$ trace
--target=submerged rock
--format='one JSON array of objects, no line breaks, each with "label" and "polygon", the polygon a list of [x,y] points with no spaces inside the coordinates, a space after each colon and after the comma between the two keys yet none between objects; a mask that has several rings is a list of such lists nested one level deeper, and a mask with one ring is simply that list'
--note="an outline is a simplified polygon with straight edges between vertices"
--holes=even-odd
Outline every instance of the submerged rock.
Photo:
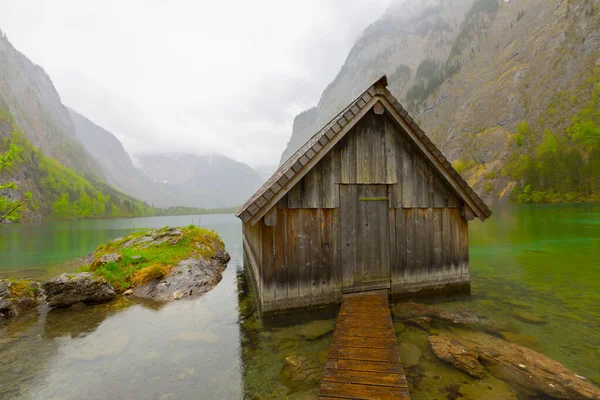
[{"label": "submerged rock", "polygon": [[422,353],[418,346],[411,343],[406,342],[402,342],[399,346],[400,357],[402,364],[405,368],[410,368],[419,364],[422,354]]},{"label": "submerged rock", "polygon": [[320,381],[322,376],[321,367],[317,361],[301,355],[293,355],[285,358],[282,367],[279,378],[281,382],[287,386],[293,391],[302,391],[314,388]]},{"label": "submerged rock", "polygon": [[[407,377],[412,383],[410,393],[412,399],[443,400],[451,399],[464,400],[517,400],[517,394],[513,388],[507,383],[498,379],[491,374],[487,374],[481,379],[474,378],[469,376],[449,365],[440,362],[436,359],[429,360],[423,359],[418,367],[418,372],[413,374],[408,370]],[[453,397],[448,395],[457,394],[457,391],[463,397]]]},{"label": "submerged rock", "polygon": [[457,340],[466,348],[476,354],[482,365],[496,377],[507,382],[524,394],[531,396],[547,396],[560,399],[600,399],[600,389],[582,377],[571,371],[560,363],[547,357],[542,354],[527,348],[481,332],[466,331],[458,333]]},{"label": "submerged rock", "polygon": [[545,318],[539,315],[532,312],[524,311],[515,311],[514,314],[516,318],[524,322],[532,324],[539,324],[537,325],[547,324],[547,322]]},{"label": "submerged rock", "polygon": [[208,259],[200,256],[196,258],[191,258],[180,261],[174,269],[164,279],[156,279],[146,284],[136,286],[133,290],[133,294],[138,297],[154,299],[160,301],[169,301],[182,298],[198,296],[214,288],[222,280],[222,273],[226,267],[221,261],[215,258]]},{"label": "submerged rock", "polygon": [[445,336],[430,336],[428,339],[432,349],[435,355],[442,360],[451,364],[462,371],[476,378],[482,378],[485,374],[485,370],[478,360],[477,354],[463,347],[458,341]]},{"label": "submerged rock", "polygon": [[107,302],[112,300],[116,294],[114,289],[105,279],[97,277],[90,273],[80,273],[73,275],[63,274],[58,277],[52,279],[42,285],[48,306],[53,307],[68,307],[76,303],[95,304]]},{"label": "submerged rock", "polygon": [[429,330],[431,326],[431,318],[429,317],[419,317],[417,318],[411,319],[406,322],[408,322],[417,326],[426,331],[430,331]]},{"label": "submerged rock", "polygon": [[320,338],[328,334],[334,330],[334,322],[331,320],[320,320],[318,321],[312,321],[305,324],[300,328],[300,333],[305,339],[310,340],[315,340]]},{"label": "submerged rock", "polygon": [[455,312],[446,311],[439,308],[418,303],[410,302],[400,303],[395,305],[393,311],[395,317],[415,323],[418,321],[428,321],[423,318],[433,318],[457,325],[461,325],[476,329],[480,329],[491,332],[505,331],[509,331],[510,327],[506,326],[484,316],[478,315],[467,309],[462,309]]}]

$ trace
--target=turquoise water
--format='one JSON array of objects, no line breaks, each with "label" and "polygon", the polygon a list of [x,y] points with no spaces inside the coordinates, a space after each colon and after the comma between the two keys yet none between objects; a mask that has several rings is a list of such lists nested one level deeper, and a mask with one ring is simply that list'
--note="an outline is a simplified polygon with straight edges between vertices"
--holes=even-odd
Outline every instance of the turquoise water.
[{"label": "turquoise water", "polygon": [[[330,342],[334,319],[329,315],[306,314],[302,323],[298,316],[263,322],[257,314],[243,267],[241,248],[241,224],[231,215],[201,216],[201,224],[219,232],[232,258],[221,283],[202,298],[163,305],[125,300],[79,310],[36,310],[0,328],[0,399],[138,399],[226,399],[315,398],[317,383],[309,380],[302,386],[291,388],[280,376],[286,357],[303,357],[317,369],[322,369]],[[556,359],[578,373],[600,381],[600,205],[560,205],[497,208],[493,217],[485,223],[473,222],[470,227],[470,247],[472,278],[471,299],[447,300],[436,305],[451,309],[465,306],[479,313],[511,325],[517,341]],[[100,244],[139,228],[198,224],[198,216],[99,221],[85,221],[6,226],[0,230],[0,276],[27,276],[42,280],[74,267],[68,261],[84,256]],[[459,382],[462,399],[516,399],[514,390],[491,376],[477,381],[438,361],[428,348],[426,331],[410,325],[396,324],[398,340],[416,345],[422,353],[420,364],[407,370],[412,399],[450,399],[452,386]],[[517,317],[527,312],[545,320],[541,325],[525,322]]]}]

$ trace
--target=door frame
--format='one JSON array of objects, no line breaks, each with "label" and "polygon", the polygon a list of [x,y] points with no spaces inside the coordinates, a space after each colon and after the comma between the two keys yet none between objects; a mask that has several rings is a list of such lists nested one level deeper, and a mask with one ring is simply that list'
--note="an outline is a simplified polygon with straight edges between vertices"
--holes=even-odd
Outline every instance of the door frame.
[{"label": "door frame", "polygon": [[[391,267],[392,263],[391,256],[392,252],[390,246],[395,244],[390,243],[389,224],[389,184],[338,184],[340,203],[340,231],[342,252],[341,256],[342,264],[342,293],[348,293],[368,291],[387,289],[391,289]],[[350,193],[351,197],[353,194],[357,201],[377,201],[386,202],[385,213],[383,220],[378,229],[383,229],[384,235],[387,239],[386,257],[387,266],[383,267],[385,271],[385,278],[369,281],[361,281],[357,282],[356,277],[357,272],[356,270],[357,264],[354,259],[355,252],[351,258],[347,249],[350,237],[349,223],[355,230],[358,225],[356,220],[357,214],[354,208],[352,210],[352,216],[348,215],[347,204],[344,199],[349,193],[343,193],[342,187],[349,188],[354,186],[355,188],[369,186],[386,186],[386,197],[369,199],[370,200],[360,200],[357,193]]]}]

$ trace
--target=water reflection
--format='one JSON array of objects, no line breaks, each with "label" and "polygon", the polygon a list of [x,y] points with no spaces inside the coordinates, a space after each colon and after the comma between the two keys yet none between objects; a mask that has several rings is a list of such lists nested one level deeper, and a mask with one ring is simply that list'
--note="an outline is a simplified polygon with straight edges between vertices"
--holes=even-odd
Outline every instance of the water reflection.
[{"label": "water reflection", "polygon": [[[217,230],[225,242],[232,259],[219,285],[201,298],[158,306],[154,303],[121,299],[110,304],[80,309],[32,312],[0,329],[0,398],[33,399],[129,399],[147,398],[156,399],[243,399],[315,398],[320,375],[331,340],[336,309],[324,314],[313,313],[263,320],[258,313],[242,264],[240,223],[232,216],[203,217],[203,224]],[[600,380],[600,281],[596,278],[600,267],[600,206],[552,206],[496,210],[495,216],[484,224],[471,224],[472,297],[438,301],[437,306],[453,309],[465,307],[503,323],[512,340],[549,355],[582,375]],[[515,398],[515,391],[490,376],[478,382],[436,359],[427,343],[428,331],[397,319],[395,325],[398,341],[410,344],[414,354],[420,354],[416,364],[407,369],[413,399],[439,399],[462,394],[462,399]],[[189,224],[190,217],[172,220],[139,219],[135,228]],[[131,227],[131,220],[125,220],[127,225],[117,228],[114,221],[102,223],[107,232],[95,237],[117,237]],[[286,369],[290,358],[302,367],[295,374]],[[433,330],[451,332],[453,327],[436,325]],[[73,258],[84,256],[88,249],[81,249]],[[526,322],[539,316],[544,323]],[[43,228],[60,232],[64,228]],[[67,239],[70,247],[77,239]]]}]

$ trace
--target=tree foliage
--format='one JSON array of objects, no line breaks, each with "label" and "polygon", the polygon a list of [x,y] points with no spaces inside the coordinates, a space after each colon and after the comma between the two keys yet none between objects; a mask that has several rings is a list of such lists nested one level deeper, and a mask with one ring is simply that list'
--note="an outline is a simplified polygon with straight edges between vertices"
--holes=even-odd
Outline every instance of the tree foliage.
[{"label": "tree foliage", "polygon": [[[26,205],[27,201],[31,199],[32,195],[28,192],[22,196],[17,196],[17,200],[13,200],[7,195],[2,195],[8,191],[18,191],[19,188],[16,182],[4,182],[3,179],[0,183],[0,223],[6,220],[13,221],[17,221],[20,217],[20,209]],[[22,148],[16,145],[11,143],[8,148],[4,153],[0,153],[0,175],[5,175],[16,162],[18,162]]]},{"label": "tree foliage", "polygon": [[[511,195],[511,200],[518,203],[536,203],[570,201],[600,201],[600,85],[597,84],[598,74],[594,74],[587,89],[581,93],[581,99],[576,96],[571,97],[571,102],[580,109],[571,119],[569,125],[564,129],[553,132],[546,127],[538,135],[526,120],[519,123],[514,137],[517,145],[525,147],[528,154],[515,155],[507,167],[508,174],[520,182]],[[548,113],[552,114],[556,108],[552,103]]]}]

